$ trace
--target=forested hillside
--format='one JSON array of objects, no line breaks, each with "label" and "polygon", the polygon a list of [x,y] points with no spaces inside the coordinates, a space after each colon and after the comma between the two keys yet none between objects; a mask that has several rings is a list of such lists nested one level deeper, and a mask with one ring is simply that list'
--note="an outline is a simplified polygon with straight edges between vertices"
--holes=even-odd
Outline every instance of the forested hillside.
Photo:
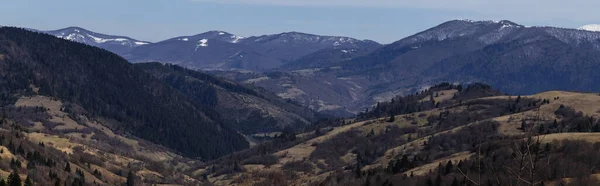
[{"label": "forested hillside", "polygon": [[273,94],[260,89],[244,85],[231,81],[174,65],[155,63],[140,63],[135,65],[137,66],[180,91],[183,94],[198,104],[210,108],[214,108],[217,113],[224,122],[230,124],[235,129],[245,134],[265,133],[272,132],[278,132],[286,128],[296,130],[306,128],[312,123],[326,116],[322,116],[309,109],[282,99]]},{"label": "forested hillside", "polygon": [[198,171],[207,177],[211,182],[223,185],[396,185],[450,186],[469,185],[597,185],[600,181],[597,176],[600,172],[596,168],[600,133],[599,106],[600,97],[596,94],[554,91],[525,96],[506,96],[500,94],[488,85],[474,84],[462,86],[443,83],[409,96],[399,96],[390,102],[382,102],[373,110],[363,113],[361,120],[337,120],[313,131],[296,135],[285,134],[275,140],[212,162]]},{"label": "forested hillside", "polygon": [[[66,102],[77,104],[87,111],[88,117],[112,121],[107,124],[114,130],[135,135],[146,140],[169,147],[190,157],[200,157],[210,159],[248,147],[248,142],[234,130],[220,121],[213,108],[205,106],[189,99],[176,89],[157,79],[118,56],[102,49],[60,39],[44,34],[32,32],[17,28],[1,27],[0,32],[0,97],[4,103],[14,103],[16,96],[38,94],[58,98]],[[64,107],[65,110],[72,110],[77,108]]]}]

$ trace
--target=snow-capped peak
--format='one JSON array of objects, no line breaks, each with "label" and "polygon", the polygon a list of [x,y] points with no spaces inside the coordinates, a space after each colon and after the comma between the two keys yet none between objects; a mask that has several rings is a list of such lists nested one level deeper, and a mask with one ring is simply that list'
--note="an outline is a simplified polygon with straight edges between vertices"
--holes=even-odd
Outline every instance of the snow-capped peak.
[{"label": "snow-capped peak", "polygon": [[234,35],[230,33],[222,31],[214,30],[192,36],[183,37],[177,38],[177,40],[182,41],[189,41],[184,38],[189,38],[189,40],[193,41],[196,39],[204,39],[217,40],[226,42],[231,43],[237,43],[244,39],[245,37]]},{"label": "snow-capped peak", "polygon": [[90,45],[96,46],[100,44],[112,44],[132,47],[149,44],[149,42],[140,41],[126,37],[122,36],[114,36],[102,34],[90,31],[82,28],[76,27],[70,27],[58,30],[50,31],[46,31],[46,33],[56,36],[56,37],[76,42],[84,43]]},{"label": "snow-capped peak", "polygon": [[585,25],[578,28],[580,30],[591,31],[596,32],[600,32],[600,24],[587,24],[589,25]]}]

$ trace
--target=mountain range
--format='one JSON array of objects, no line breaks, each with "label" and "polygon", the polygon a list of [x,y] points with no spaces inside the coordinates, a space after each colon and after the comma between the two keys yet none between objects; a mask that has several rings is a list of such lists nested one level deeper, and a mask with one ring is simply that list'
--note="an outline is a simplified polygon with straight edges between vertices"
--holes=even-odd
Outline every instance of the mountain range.
[{"label": "mountain range", "polygon": [[264,90],[177,66],[154,63],[132,64],[119,56],[102,49],[53,37],[49,35],[32,32],[17,28],[3,27],[0,31],[0,82],[3,87],[0,92],[1,102],[10,104],[23,96],[40,95],[60,100],[66,105],[61,111],[96,119],[116,132],[133,135],[151,142],[165,146],[189,157],[199,157],[210,159],[248,147],[248,140],[243,136],[258,133],[278,132],[286,128],[293,130],[303,129],[320,118],[325,116],[286,100]]},{"label": "mountain range", "polygon": [[382,46],[378,43],[370,40],[360,40],[348,37],[330,36],[323,36],[294,32],[288,32],[279,34],[245,37],[235,35],[222,31],[211,31],[191,36],[184,36],[176,37],[154,43],[136,40],[125,36],[115,36],[96,33],[79,27],[70,27],[64,29],[48,31],[40,31],[65,39],[103,48],[120,55],[132,62],[159,62],[177,64],[191,69],[214,70],[230,70],[235,69],[242,70],[263,71],[273,69],[292,62],[304,56],[321,50],[332,49],[363,50],[369,50]]},{"label": "mountain range", "polygon": [[[597,92],[600,49],[600,32],[550,27],[528,27],[509,21],[485,21],[453,20],[387,45],[341,37],[329,37],[298,33],[289,33],[244,38],[218,31],[150,43],[125,37],[100,34],[77,28],[48,34],[12,27],[0,27],[0,158],[0,176],[13,185],[35,185],[144,185],[167,184],[190,185],[392,185],[503,185],[597,185],[598,145],[600,98],[597,93],[579,93],[572,90]],[[231,62],[219,66],[212,62],[235,50],[244,50],[275,61],[264,64],[254,60]],[[149,53],[165,61],[132,63],[123,57]],[[197,66],[198,54],[214,57]],[[192,55],[187,63],[176,62],[179,56]],[[334,119],[327,114],[356,117]],[[217,46],[204,54],[199,50]]]},{"label": "mountain range", "polygon": [[177,64],[187,68],[206,71],[213,74],[267,89],[282,97],[319,111],[340,116],[351,116],[378,102],[388,100],[395,95],[411,93],[438,82],[484,82],[512,94],[526,94],[556,89],[583,91],[600,91],[593,86],[597,81],[597,57],[600,46],[600,32],[595,32],[590,25],[577,29],[549,27],[528,27],[509,21],[487,21],[453,20],[389,44],[383,45],[367,40],[361,40],[345,37],[322,36],[293,32],[261,36],[243,37],[220,31],[212,31],[197,35],[177,37],[163,41],[130,47],[128,52],[113,51],[132,62],[154,61]]},{"label": "mountain range", "polygon": [[[307,65],[289,69],[283,69],[275,76],[271,73],[251,75],[229,72],[222,75],[241,81],[251,80],[256,86],[264,87],[281,95],[317,109],[325,108],[340,114],[345,112],[349,115],[362,111],[378,102],[389,100],[395,95],[412,93],[439,82],[453,82],[457,83],[482,82],[490,84],[506,93],[515,94],[528,94],[557,89],[564,90],[598,92],[600,88],[594,85],[599,83],[600,32],[550,27],[528,27],[508,21],[485,21],[453,20],[360,55],[348,58],[326,57],[307,61]],[[318,62],[323,65],[313,65]]]}]

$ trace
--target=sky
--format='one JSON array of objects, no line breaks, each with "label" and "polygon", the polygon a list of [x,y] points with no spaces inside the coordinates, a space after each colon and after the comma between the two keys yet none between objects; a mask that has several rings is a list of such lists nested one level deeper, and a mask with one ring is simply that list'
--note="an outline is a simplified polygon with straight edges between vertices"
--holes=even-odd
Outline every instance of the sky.
[{"label": "sky", "polygon": [[384,43],[390,43],[450,20],[455,19],[486,20],[509,20],[527,26],[553,26],[569,28],[576,28],[586,24],[600,24],[600,1],[595,0],[421,0],[0,0],[0,25],[24,27],[46,30],[58,29],[70,26],[77,26],[105,34],[127,36],[142,40],[154,42],[178,36],[193,35],[212,30],[219,30],[242,36],[250,36],[295,31],[323,35],[347,36],[362,39],[369,39]]}]

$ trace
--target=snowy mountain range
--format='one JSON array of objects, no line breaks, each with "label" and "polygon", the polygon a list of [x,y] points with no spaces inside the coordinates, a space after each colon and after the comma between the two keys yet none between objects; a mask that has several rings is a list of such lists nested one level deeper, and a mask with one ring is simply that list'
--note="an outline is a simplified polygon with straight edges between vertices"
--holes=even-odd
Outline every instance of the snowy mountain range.
[{"label": "snowy mountain range", "polygon": [[40,31],[42,32],[50,34],[60,38],[99,47],[103,48],[118,54],[125,54],[130,50],[135,47],[144,45],[151,44],[150,42],[142,41],[130,38],[131,37],[109,35],[98,33],[91,31],[78,27],[69,27],[64,29],[45,31]]},{"label": "snowy mountain range", "polygon": [[161,41],[155,43],[137,40],[129,37],[103,34],[91,31],[78,27],[69,27],[63,29],[47,31],[38,31],[53,35],[60,38],[103,48],[120,55],[132,62],[144,62],[157,61],[177,64],[194,69],[217,70],[228,70],[235,69],[259,71],[277,68],[285,64],[299,59],[304,56],[321,50],[336,49],[347,51],[356,49],[361,51],[373,49],[381,46],[378,42],[367,40],[360,40],[348,37],[330,36],[324,36],[295,32],[289,32],[277,34],[247,37],[238,36],[224,31],[212,31],[190,36],[180,36]]},{"label": "snowy mountain range", "polygon": [[[343,112],[347,114],[355,113],[374,103],[398,94],[414,92],[419,87],[441,81],[456,82],[485,82],[510,93],[523,94],[555,89],[586,91],[599,91],[592,86],[599,83],[596,71],[600,71],[600,32],[596,32],[595,26],[589,25],[580,28],[532,27],[521,25],[507,20],[494,21],[452,20],[389,44],[383,45],[373,41],[334,36],[324,36],[295,32],[289,32],[259,36],[243,37],[223,31],[212,31],[190,36],[181,36],[154,43],[139,41],[127,37],[111,36],[70,28],[50,33],[62,38],[101,47],[119,54],[131,62],[143,62],[154,61],[177,64],[192,69],[227,71],[238,71],[242,73],[222,75],[243,82],[249,82],[319,111]],[[254,71],[251,76],[247,71]]]},{"label": "snowy mountain range", "polygon": [[242,79],[247,74],[241,74],[232,78],[250,82],[320,111],[339,113],[344,111],[354,113],[365,109],[379,101],[389,100],[393,95],[413,93],[428,85],[444,82],[481,82],[489,84],[511,94],[528,94],[556,89],[595,92],[600,91],[596,84],[600,84],[600,78],[597,74],[600,69],[600,32],[593,32],[584,30],[552,27],[528,27],[509,21],[486,21],[452,20],[381,47],[354,55],[335,50],[310,54],[297,61],[284,66],[282,74],[269,73],[262,76],[254,76],[247,80]]}]

